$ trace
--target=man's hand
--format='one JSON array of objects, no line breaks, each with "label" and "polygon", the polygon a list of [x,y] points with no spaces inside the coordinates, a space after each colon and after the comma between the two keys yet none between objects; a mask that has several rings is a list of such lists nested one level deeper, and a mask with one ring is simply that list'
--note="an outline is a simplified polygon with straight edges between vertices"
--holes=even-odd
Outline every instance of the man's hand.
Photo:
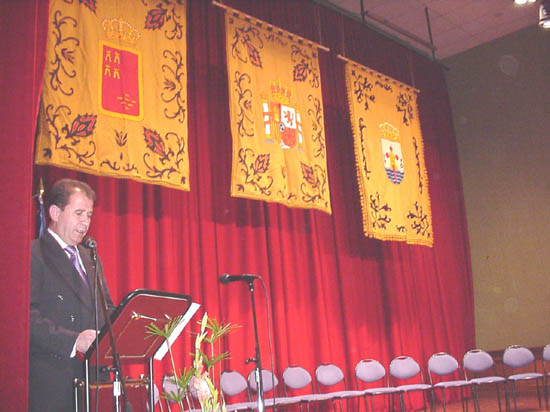
[{"label": "man's hand", "polygon": [[76,342],[76,349],[77,351],[82,353],[86,353],[88,349],[93,342],[96,338],[97,334],[97,331],[88,329],[81,332],[78,336]]}]

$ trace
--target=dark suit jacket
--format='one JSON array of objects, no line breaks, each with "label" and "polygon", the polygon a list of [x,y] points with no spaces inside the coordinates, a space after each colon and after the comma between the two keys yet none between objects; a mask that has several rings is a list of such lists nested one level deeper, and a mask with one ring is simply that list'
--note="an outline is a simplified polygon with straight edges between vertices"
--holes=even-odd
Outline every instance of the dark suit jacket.
[{"label": "dark suit jacket", "polygon": [[[95,329],[93,292],[96,281],[93,261],[90,249],[79,246],[79,252],[89,279],[90,288],[84,284],[66,254],[47,230],[42,237],[31,242],[31,283],[29,373],[29,411],[74,411],[73,378],[83,376],[83,364],[77,357],[69,358],[78,335],[84,329]],[[100,300],[98,306],[100,327],[104,324]],[[114,308],[108,290],[106,294],[109,307]]]}]

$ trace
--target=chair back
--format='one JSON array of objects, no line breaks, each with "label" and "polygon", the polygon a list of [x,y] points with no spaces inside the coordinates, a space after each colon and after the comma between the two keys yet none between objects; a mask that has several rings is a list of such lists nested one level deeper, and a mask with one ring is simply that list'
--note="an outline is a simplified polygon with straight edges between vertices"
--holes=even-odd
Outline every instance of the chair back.
[{"label": "chair back", "polygon": [[391,361],[389,366],[390,376],[397,379],[404,380],[410,379],[420,374],[421,381],[423,380],[420,367],[416,360],[409,356],[400,356],[395,358]]},{"label": "chair back", "polygon": [[548,344],[544,347],[542,355],[542,361],[544,373],[545,375],[549,375],[550,373],[550,367],[549,369],[550,363],[550,344]]},{"label": "chair back", "polygon": [[451,355],[444,352],[440,352],[432,355],[428,362],[428,371],[437,375],[442,376],[449,375],[455,373],[459,369],[459,365],[457,360]]},{"label": "chair back", "polygon": [[162,380],[162,384],[163,392],[175,396],[181,393],[182,392],[181,388],[178,387],[176,383],[175,378],[173,375],[165,375]]},{"label": "chair back", "polygon": [[330,363],[326,363],[318,366],[315,371],[315,380],[317,384],[317,389],[318,393],[322,393],[322,388],[330,387],[338,384],[343,383],[345,390],[345,384],[343,371],[337,365]]},{"label": "chair back", "polygon": [[372,359],[366,359],[358,362],[355,368],[355,374],[356,378],[364,382],[373,383],[385,378],[386,376],[386,371],[383,365],[379,361]]},{"label": "chair back", "polygon": [[300,366],[293,366],[291,365],[286,368],[283,373],[282,377],[284,385],[285,393],[288,397],[287,388],[295,390],[299,390],[304,388],[309,385],[312,385],[312,378],[309,372],[304,368]]},{"label": "chair back", "polygon": [[535,362],[535,357],[531,350],[523,346],[516,345],[512,345],[505,349],[502,361],[505,366],[512,368],[522,368],[530,365]]},{"label": "chair back", "polygon": [[[266,369],[262,369],[262,378],[263,388],[264,392],[268,392],[274,389],[279,384],[277,377],[270,371]],[[251,389],[256,393],[258,389],[257,384],[255,376],[256,369],[253,369],[248,376],[248,384]]]},{"label": "chair back", "polygon": [[[438,380],[442,381],[450,379],[459,380],[463,379],[460,372],[460,366],[457,360],[450,354],[443,352],[439,352],[432,355],[428,361],[428,373],[430,384],[434,385]],[[440,379],[436,379],[437,375]]]},{"label": "chair back", "polygon": [[470,372],[476,374],[487,371],[487,370],[492,368],[492,372],[496,374],[496,369],[494,361],[491,355],[485,351],[480,349],[472,349],[465,354],[463,358],[463,366],[465,373]]},{"label": "chair back", "polygon": [[237,395],[241,393],[247,389],[247,382],[243,375],[236,371],[230,370],[226,370],[221,373],[220,382],[220,388],[224,395],[233,396]]},{"label": "chair back", "polygon": [[548,362],[550,362],[550,344],[547,344],[544,348],[542,358],[543,356],[543,361]]}]

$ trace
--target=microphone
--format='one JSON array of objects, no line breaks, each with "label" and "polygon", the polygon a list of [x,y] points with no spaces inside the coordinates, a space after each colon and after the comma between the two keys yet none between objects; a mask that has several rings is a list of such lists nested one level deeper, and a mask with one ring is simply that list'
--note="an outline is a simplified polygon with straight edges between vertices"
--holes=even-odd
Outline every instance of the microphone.
[{"label": "microphone", "polygon": [[97,247],[97,243],[96,240],[89,236],[83,240],[82,244],[86,247],[91,249],[95,249]]},{"label": "microphone", "polygon": [[230,275],[226,273],[226,274],[221,275],[219,279],[220,283],[225,284],[235,281],[242,281],[251,282],[255,280],[256,279],[260,279],[261,277],[257,275],[250,274],[234,275]]}]

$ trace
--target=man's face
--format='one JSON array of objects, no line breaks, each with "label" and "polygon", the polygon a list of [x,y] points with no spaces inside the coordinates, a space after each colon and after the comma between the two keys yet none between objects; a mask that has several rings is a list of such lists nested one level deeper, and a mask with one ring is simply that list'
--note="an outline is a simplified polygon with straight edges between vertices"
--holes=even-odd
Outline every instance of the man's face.
[{"label": "man's face", "polygon": [[50,206],[49,213],[50,211],[51,223],[50,228],[64,240],[70,246],[76,245],[80,243],[88,231],[93,211],[93,201],[79,190],[73,193],[69,198],[69,202],[62,210],[55,205]]}]

